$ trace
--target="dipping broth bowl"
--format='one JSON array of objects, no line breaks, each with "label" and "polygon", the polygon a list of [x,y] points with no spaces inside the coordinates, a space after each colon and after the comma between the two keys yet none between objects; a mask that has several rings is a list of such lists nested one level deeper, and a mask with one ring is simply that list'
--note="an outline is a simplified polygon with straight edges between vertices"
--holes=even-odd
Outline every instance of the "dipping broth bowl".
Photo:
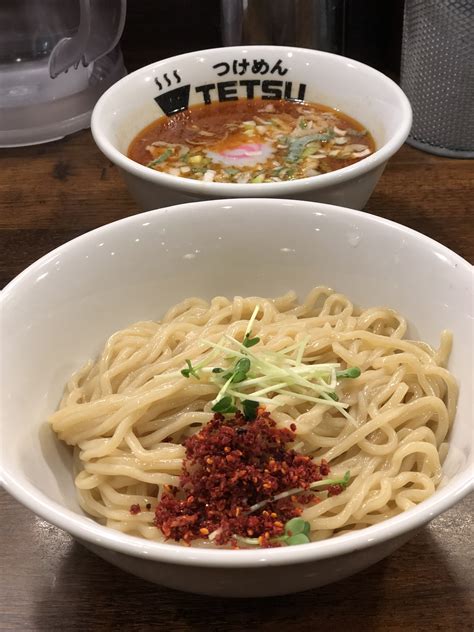
[{"label": "dipping broth bowl", "polygon": [[[41,518],[66,531],[105,560],[147,580],[173,588],[211,595],[241,597],[277,595],[310,589],[342,579],[377,562],[405,543],[418,529],[463,498],[473,488],[472,375],[473,330],[472,326],[473,270],[467,262],[443,246],[414,231],[369,214],[324,204],[274,199],[241,199],[192,203],[132,216],[89,232],[49,253],[18,276],[2,291],[2,375],[0,437],[0,478],[7,491]],[[152,542],[101,526],[79,508],[74,483],[72,452],[52,432],[46,419],[56,409],[70,375],[98,354],[111,333],[141,319],[160,319],[169,307],[189,296],[278,296],[293,288],[301,299],[314,285],[329,285],[363,307],[386,305],[400,311],[409,320],[408,338],[421,339],[437,347],[441,330],[449,327],[455,340],[448,367],[461,386],[457,414],[449,436],[449,451],[443,465],[443,481],[434,494],[416,507],[376,525],[324,541],[288,547],[240,551],[199,548]]]},{"label": "dipping broth bowl", "polygon": [[[408,100],[400,88],[385,75],[362,63],[337,55],[309,49],[274,46],[249,46],[220,48],[184,54],[154,63],[132,73],[115,84],[100,98],[93,112],[91,126],[94,139],[99,148],[120,170],[132,195],[141,209],[146,210],[198,200],[236,197],[276,197],[316,201],[358,209],[364,207],[379,179],[387,162],[406,140],[411,127],[412,113]],[[184,111],[193,105],[259,97],[276,98],[317,103],[337,109],[360,122],[372,135],[376,144],[376,152],[354,164],[325,174],[283,182],[238,184],[234,183],[205,182],[159,172],[127,158],[129,145],[139,132],[158,118]]]}]

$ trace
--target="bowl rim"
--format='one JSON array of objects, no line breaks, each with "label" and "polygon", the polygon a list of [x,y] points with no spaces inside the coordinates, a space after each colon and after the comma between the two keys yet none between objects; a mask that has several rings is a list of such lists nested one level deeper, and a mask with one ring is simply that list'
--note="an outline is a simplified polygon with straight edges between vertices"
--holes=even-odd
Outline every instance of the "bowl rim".
[{"label": "bowl rim", "polygon": [[[24,477],[18,481],[6,468],[0,459],[0,483],[13,497],[40,517],[82,541],[127,555],[152,561],[188,566],[235,568],[253,568],[267,566],[282,566],[305,563],[320,559],[340,556],[365,549],[408,534],[451,507],[474,489],[474,470],[471,459],[465,471],[457,475],[430,497],[415,507],[375,525],[330,539],[292,547],[235,551],[226,549],[196,548],[167,543],[156,542],[125,534],[99,524],[85,514],[81,515],[52,500],[36,488]],[[193,202],[154,210],[123,218],[96,228],[69,241],[46,254],[23,271],[5,287],[0,296],[0,305],[5,302],[26,277],[34,275],[36,270],[54,257],[76,247],[81,241],[93,240],[99,235],[107,232],[116,225],[123,226],[172,212],[188,212],[197,206],[228,207],[234,205],[251,207],[268,204],[300,207],[302,212],[316,207],[327,215],[334,213],[359,221],[364,217],[369,221],[413,237],[425,246],[443,253],[456,260],[458,273],[474,276],[474,268],[464,259],[438,242],[412,229],[382,217],[339,206],[307,201],[263,198],[242,198]]]},{"label": "bowl rim", "polygon": [[[361,176],[383,165],[403,144],[407,138],[412,124],[412,109],[409,101],[402,89],[391,79],[371,66],[347,57],[323,51],[298,47],[265,45],[220,47],[189,52],[154,62],[136,70],[114,84],[100,97],[93,110],[91,120],[91,131],[95,142],[101,151],[115,164],[128,173],[148,182],[190,195],[204,196],[235,197],[297,195],[309,191],[328,188]],[[134,161],[116,148],[101,128],[101,120],[110,109],[108,104],[116,99],[123,87],[136,78],[158,68],[206,54],[215,54],[224,51],[231,54],[267,51],[289,52],[332,59],[344,65],[370,73],[379,80],[382,87],[396,96],[400,120],[396,132],[378,149],[372,154],[353,164],[329,173],[278,183],[245,184],[205,182],[175,176],[150,169]]]}]

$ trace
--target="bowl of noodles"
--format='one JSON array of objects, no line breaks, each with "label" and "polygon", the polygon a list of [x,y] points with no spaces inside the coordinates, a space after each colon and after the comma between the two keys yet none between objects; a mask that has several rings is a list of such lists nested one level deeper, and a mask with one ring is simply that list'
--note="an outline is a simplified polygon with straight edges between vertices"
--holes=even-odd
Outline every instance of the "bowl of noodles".
[{"label": "bowl of noodles", "polygon": [[343,208],[310,202],[269,199],[233,199],[186,204],[136,215],[92,231],[49,253],[13,280],[2,293],[3,350],[1,444],[1,480],[8,492],[40,516],[65,531],[103,558],[145,579],[177,589],[222,596],[263,596],[295,592],[337,581],[389,555],[431,519],[457,502],[472,489],[472,268],[466,261],[431,239],[387,220]]},{"label": "bowl of noodles", "polygon": [[280,197],[309,200],[362,209],[370,196],[387,162],[408,137],[412,118],[411,107],[402,90],[390,79],[369,66],[341,56],[309,49],[275,46],[223,47],[189,53],[160,61],[135,71],[112,86],[99,100],[93,112],[91,128],[97,146],[120,170],[140,209],[146,210],[197,200],[236,197]]}]

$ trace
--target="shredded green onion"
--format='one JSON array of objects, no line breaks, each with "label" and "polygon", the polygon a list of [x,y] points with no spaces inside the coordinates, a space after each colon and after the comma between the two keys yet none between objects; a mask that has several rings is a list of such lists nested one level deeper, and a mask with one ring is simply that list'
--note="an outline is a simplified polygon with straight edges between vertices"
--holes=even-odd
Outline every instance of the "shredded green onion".
[{"label": "shredded green onion", "polygon": [[[340,363],[309,364],[303,361],[309,335],[279,351],[266,350],[256,346],[260,341],[260,337],[252,337],[251,331],[260,308],[256,305],[244,334],[242,342],[226,334],[218,342],[202,341],[214,349],[208,357],[193,367],[190,361],[186,360],[187,367],[180,372],[186,377],[194,376],[199,380],[199,374],[208,375],[210,380],[218,387],[218,392],[212,403],[214,412],[232,412],[246,400],[256,402],[255,406],[264,405],[274,410],[283,404],[289,397],[335,408],[357,428],[356,420],[347,411],[348,405],[340,400],[335,390],[338,379],[355,378],[361,374],[359,367],[340,368]],[[204,366],[209,363],[210,356],[221,353],[225,355],[225,361],[230,363],[229,368]],[[222,410],[215,408],[222,398],[226,398]]]},{"label": "shredded green onion", "polygon": [[157,158],[149,162],[146,166],[152,168],[157,165],[165,161],[173,154],[173,150],[169,148],[168,148]]},{"label": "shredded green onion", "polygon": [[289,149],[287,159],[290,162],[296,162],[300,159],[305,148],[309,143],[317,141],[320,142],[327,142],[333,138],[335,134],[333,129],[329,129],[324,133],[316,133],[297,138],[286,137],[286,141]]}]

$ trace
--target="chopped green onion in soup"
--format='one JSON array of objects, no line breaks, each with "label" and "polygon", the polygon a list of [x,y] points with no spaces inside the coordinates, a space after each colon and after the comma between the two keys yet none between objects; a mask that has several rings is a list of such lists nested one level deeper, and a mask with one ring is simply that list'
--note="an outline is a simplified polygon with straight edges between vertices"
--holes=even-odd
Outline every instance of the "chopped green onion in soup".
[{"label": "chopped green onion in soup", "polygon": [[171,175],[211,183],[264,184],[317,176],[353,164],[375,152],[375,143],[368,130],[345,114],[325,106],[291,101],[240,100],[193,107],[169,118],[163,117],[140,132],[129,147],[129,157],[152,169]]}]

